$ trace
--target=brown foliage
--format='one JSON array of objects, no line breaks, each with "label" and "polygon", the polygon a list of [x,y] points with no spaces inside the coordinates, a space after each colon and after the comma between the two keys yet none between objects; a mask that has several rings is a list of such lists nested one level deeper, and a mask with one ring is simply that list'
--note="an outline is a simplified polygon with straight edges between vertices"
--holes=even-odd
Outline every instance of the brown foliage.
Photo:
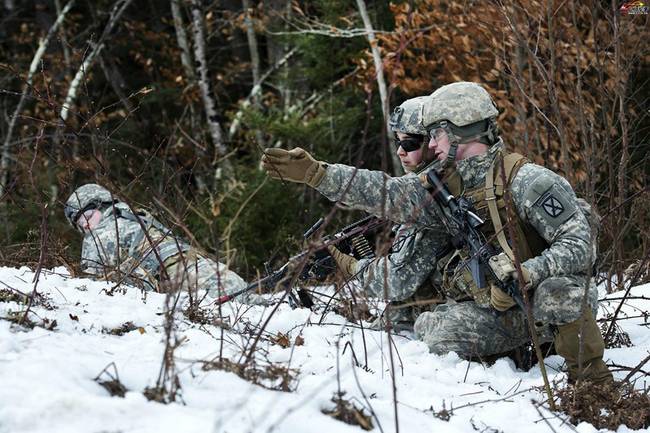
[{"label": "brown foliage", "polygon": [[[640,45],[649,32],[641,19],[619,19],[622,63],[617,65],[612,54],[611,12],[596,4],[571,2],[516,1],[501,5],[488,2],[443,2],[439,0],[423,0],[415,3],[405,2],[391,6],[395,19],[395,31],[379,35],[384,65],[391,86],[410,96],[428,94],[441,85],[458,80],[482,82],[489,89],[500,109],[499,121],[506,144],[554,169],[561,169],[575,181],[583,181],[590,167],[585,167],[583,154],[591,140],[597,143],[609,143],[617,137],[616,113],[613,107],[616,85],[627,83],[632,66],[641,56],[647,59],[647,49]],[[364,74],[358,78],[359,85],[367,85],[375,74],[368,50],[365,60],[357,62]],[[568,161],[561,160],[563,141],[567,147]],[[577,88],[579,73],[582,89]]]},{"label": "brown foliage", "polygon": [[297,370],[271,363],[265,366],[257,366],[250,362],[237,363],[224,358],[208,362],[205,362],[202,368],[204,371],[217,370],[221,370],[234,373],[241,378],[250,382],[268,389],[289,392],[293,391],[295,387],[295,382],[297,374]]},{"label": "brown foliage", "polygon": [[374,428],[371,417],[365,414],[363,410],[356,407],[356,405],[350,401],[343,398],[344,392],[342,392],[335,395],[331,400],[336,405],[330,409],[323,409],[322,412],[327,415],[351,425],[357,425],[367,431],[371,430]]},{"label": "brown foliage", "polygon": [[620,388],[616,385],[595,385],[588,382],[574,386],[570,385],[556,393],[560,399],[560,409],[568,414],[572,423],[577,424],[583,421],[588,422],[598,429],[604,429],[617,430],[621,424],[625,424],[631,429],[641,429],[650,426],[650,398],[647,394],[626,387]]}]

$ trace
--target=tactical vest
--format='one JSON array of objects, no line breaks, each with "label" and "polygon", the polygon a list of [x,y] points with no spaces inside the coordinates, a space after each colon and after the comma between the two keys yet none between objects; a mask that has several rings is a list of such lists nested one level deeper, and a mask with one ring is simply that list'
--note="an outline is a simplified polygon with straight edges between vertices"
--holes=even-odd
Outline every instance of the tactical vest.
[{"label": "tactical vest", "polygon": [[[464,196],[472,201],[475,213],[485,221],[479,230],[496,251],[504,251],[514,262],[514,251],[516,251],[521,262],[541,254],[549,245],[537,232],[533,227],[519,217],[512,203],[514,239],[510,240],[510,233],[506,224],[508,219],[505,194],[520,168],[530,161],[522,155],[515,153],[502,154],[498,152],[486,175],[485,184],[466,191],[459,173],[454,170],[447,176],[446,181],[450,191],[456,197]],[[490,281],[488,277],[488,287],[478,288],[467,266],[458,266],[470,257],[467,250],[456,250],[440,261],[439,268],[443,276],[443,289],[448,297],[458,300],[473,299],[480,305],[485,306],[489,304]],[[502,165],[502,160],[505,176],[501,173]]]}]

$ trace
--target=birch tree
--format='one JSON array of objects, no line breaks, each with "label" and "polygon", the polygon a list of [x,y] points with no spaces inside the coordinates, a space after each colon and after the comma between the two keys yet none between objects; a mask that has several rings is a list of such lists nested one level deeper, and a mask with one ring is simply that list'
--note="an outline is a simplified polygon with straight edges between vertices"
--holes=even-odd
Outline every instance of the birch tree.
[{"label": "birch tree", "polygon": [[195,82],[195,75],[192,63],[190,48],[182,14],[180,7],[179,0],[171,0],[171,9],[178,45],[181,51],[180,55],[183,68],[187,77],[188,82],[193,83]]},{"label": "birch tree", "polygon": [[68,119],[70,110],[73,106],[76,99],[79,87],[88,70],[92,67],[97,57],[101,52],[105,46],[106,40],[123,13],[133,0],[118,0],[114,5],[112,9],[107,23],[98,41],[93,46],[90,52],[80,66],[70,85],[64,102],[60,111],[60,117],[64,124]]},{"label": "birch tree", "polygon": [[195,64],[197,69],[197,75],[198,83],[211,139],[215,150],[215,162],[217,165],[215,172],[215,181],[219,181],[222,176],[222,168],[231,173],[231,166],[227,160],[221,160],[227,155],[227,148],[224,142],[221,126],[218,120],[218,114],[216,108],[216,103],[212,93],[206,56],[204,20],[203,8],[200,0],[192,0],[191,5],[192,25],[193,43]]},{"label": "birch tree", "polygon": [[53,36],[57,31],[64,20],[66,15],[74,4],[76,0],[70,0],[58,15],[56,20],[53,24],[44,38],[40,41],[36,52],[31,62],[30,66],[19,101],[10,120],[6,136],[2,146],[2,154],[0,158],[0,203],[6,203],[2,199],[5,195],[8,182],[8,174],[11,158],[11,142],[13,133],[17,120],[21,113],[27,96],[30,93],[34,75],[36,72],[43,56]]},{"label": "birch tree", "polygon": [[[251,61],[251,66],[253,78],[253,88],[254,88],[260,85],[260,59],[255,31],[250,11],[251,7],[249,0],[242,0],[242,4],[244,9],[244,23],[245,25]],[[264,136],[262,132],[258,129],[256,132],[256,138],[258,143],[262,148],[266,147]],[[257,92],[252,94],[252,103],[258,108],[260,108],[259,94],[262,92]]]},{"label": "birch tree", "polygon": [[[357,6],[366,30],[366,37],[370,46],[376,71],[376,79],[378,87],[385,130],[386,138],[390,138],[389,115],[389,107],[388,92],[384,74],[383,63],[379,49],[378,44],[372,24],[367,11],[366,5],[364,0],[356,0]],[[392,162],[393,174],[397,174],[399,172],[401,165],[396,153],[392,151],[391,145],[387,150]]]}]

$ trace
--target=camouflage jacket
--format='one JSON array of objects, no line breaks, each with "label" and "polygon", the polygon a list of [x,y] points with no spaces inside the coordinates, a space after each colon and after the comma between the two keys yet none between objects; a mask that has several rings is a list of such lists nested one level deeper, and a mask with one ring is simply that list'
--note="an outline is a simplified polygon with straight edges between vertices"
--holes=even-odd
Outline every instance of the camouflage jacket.
[{"label": "camouflage jacket", "polygon": [[[515,208],[520,218],[536,230],[550,246],[540,254],[522,263],[530,273],[533,286],[550,276],[585,274],[591,265],[587,259],[590,249],[590,226],[584,214],[579,210],[575,194],[569,183],[562,177],[539,165],[528,163],[521,167],[512,181],[510,188]],[[416,175],[410,174],[399,177],[391,177],[380,171],[371,171],[338,164],[327,165],[325,176],[316,189],[331,200],[400,223],[411,223],[415,226],[437,230],[443,229],[448,230],[443,210],[434,201],[427,189],[423,187]],[[485,183],[486,174],[498,151],[503,148],[503,143],[490,147],[488,153],[457,161],[457,170],[466,189],[474,188]]]},{"label": "camouflage jacket", "polygon": [[[172,285],[184,289],[189,287],[205,290],[212,295],[230,293],[246,286],[245,282],[234,272],[227,270],[225,266],[195,251],[184,239],[173,236],[172,232],[148,214],[139,212],[135,215],[126,203],[118,202],[103,211],[101,220],[97,227],[85,233],[82,248],[81,267],[88,273],[104,277],[114,276],[114,278],[143,286],[147,289],[158,289],[162,276],[166,276]],[[113,275],[117,271],[120,275]]]},{"label": "camouflage jacket", "polygon": [[395,237],[388,255],[372,259],[359,259],[357,277],[370,296],[395,301],[401,301],[413,296],[423,284],[434,284],[432,275],[436,268],[436,258],[441,247],[446,244],[446,234],[440,231],[418,228],[411,225],[402,224],[394,227]]}]

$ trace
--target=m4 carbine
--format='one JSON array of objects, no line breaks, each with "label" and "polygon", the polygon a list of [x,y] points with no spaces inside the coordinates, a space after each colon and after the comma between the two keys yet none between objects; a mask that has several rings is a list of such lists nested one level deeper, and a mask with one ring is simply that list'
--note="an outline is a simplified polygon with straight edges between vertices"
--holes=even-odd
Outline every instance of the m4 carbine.
[{"label": "m4 carbine", "polygon": [[436,202],[443,208],[448,209],[451,220],[456,232],[452,240],[453,248],[460,249],[466,246],[470,253],[469,262],[465,264],[469,269],[475,282],[479,288],[487,287],[486,275],[490,276],[492,281],[502,290],[515,300],[520,307],[524,310],[524,304],[521,291],[514,279],[503,281],[499,279],[489,264],[490,258],[497,254],[494,248],[487,242],[479,229],[485,222],[474,213],[473,204],[464,197],[456,198],[449,190],[447,186],[440,178],[436,171],[432,169],[426,173],[426,182],[432,189],[431,193]]},{"label": "m4 carbine", "polygon": [[[345,227],[337,233],[323,237],[317,246],[313,246],[290,258],[277,270],[268,272],[266,276],[250,284],[243,289],[228,295],[221,296],[214,303],[219,304],[228,302],[237,296],[255,289],[260,288],[266,291],[271,290],[279,286],[288,291],[289,302],[294,308],[300,305],[310,309],[314,304],[308,293],[302,289],[297,290],[297,297],[292,286],[294,281],[322,281],[329,275],[336,270],[336,264],[326,248],[331,245],[335,245],[345,253],[352,255],[358,258],[371,258],[375,256],[364,235],[377,230],[387,223],[373,216],[369,216]],[[303,234],[303,238],[308,241],[321,227],[326,220],[321,218]]]}]

